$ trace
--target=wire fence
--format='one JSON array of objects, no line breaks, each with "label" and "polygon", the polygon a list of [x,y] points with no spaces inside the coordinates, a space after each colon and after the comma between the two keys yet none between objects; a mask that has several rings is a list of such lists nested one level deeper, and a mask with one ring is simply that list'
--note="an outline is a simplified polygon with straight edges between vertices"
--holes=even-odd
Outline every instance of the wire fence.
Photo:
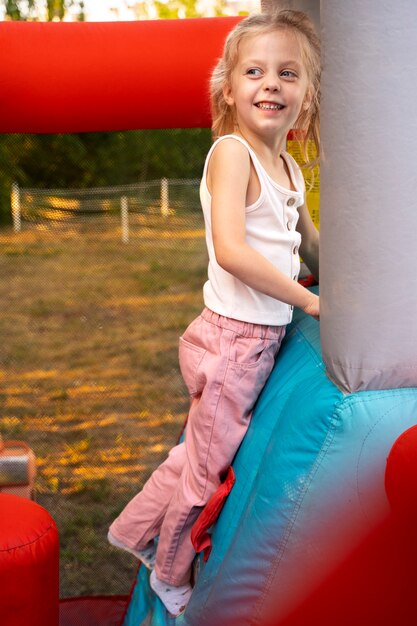
[{"label": "wire fence", "polygon": [[97,187],[85,189],[45,189],[21,188],[14,182],[11,193],[11,206],[14,230],[19,233],[25,226],[36,225],[41,228],[72,228],[82,225],[87,226],[94,219],[93,229],[102,231],[119,223],[122,242],[127,243],[132,232],[143,225],[144,218],[155,216],[169,217],[173,215],[190,217],[200,214],[199,189],[200,179],[171,179],[164,178],[135,184],[106,187]]}]

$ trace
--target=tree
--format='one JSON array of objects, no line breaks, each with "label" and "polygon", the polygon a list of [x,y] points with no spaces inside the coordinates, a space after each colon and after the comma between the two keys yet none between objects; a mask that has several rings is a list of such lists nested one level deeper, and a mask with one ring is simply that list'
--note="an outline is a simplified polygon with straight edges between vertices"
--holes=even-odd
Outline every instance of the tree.
[{"label": "tree", "polygon": [[[197,0],[146,0],[141,2],[136,2],[134,6],[137,18],[142,19],[155,18],[155,16],[161,19],[173,19],[191,17],[203,17],[207,15],[207,5],[205,6]],[[212,4],[210,14],[218,16],[223,15],[224,5],[224,0],[212,0]]]},{"label": "tree", "polygon": [[63,20],[65,13],[65,0],[47,0],[47,11],[48,21],[57,20]]},{"label": "tree", "polygon": [[84,4],[83,0],[1,0],[1,4],[3,5],[6,17],[12,20],[26,21],[27,20],[40,20],[45,18],[49,21],[58,20],[63,20],[67,9],[71,6],[79,6],[78,20],[83,21],[85,20]]},{"label": "tree", "polygon": [[197,178],[201,176],[205,156],[211,143],[210,129],[171,129],[138,131],[65,134],[45,134],[39,135],[7,134],[0,135],[0,223],[10,223],[10,194],[12,183],[16,182],[22,187],[39,188],[68,188],[81,189],[98,186],[110,186],[133,183],[165,177],[172,178]]},{"label": "tree", "polygon": [[[35,8],[35,0],[28,0],[24,3],[18,0],[4,0],[3,3],[5,11],[6,16],[10,19],[15,20],[25,20],[29,18],[32,14]],[[22,3],[26,5],[25,8],[21,8]]]},{"label": "tree", "polygon": [[190,17],[192,18],[201,16],[196,7],[196,2],[193,0],[174,0],[166,4],[165,2],[155,1],[154,4],[158,12],[159,17],[163,19],[173,19],[177,18]]}]

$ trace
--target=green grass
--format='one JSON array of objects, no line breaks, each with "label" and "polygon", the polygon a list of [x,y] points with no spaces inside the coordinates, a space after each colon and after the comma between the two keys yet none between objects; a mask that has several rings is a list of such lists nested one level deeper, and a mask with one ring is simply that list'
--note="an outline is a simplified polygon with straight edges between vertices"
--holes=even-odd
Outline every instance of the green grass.
[{"label": "green grass", "polygon": [[177,338],[202,307],[202,290],[207,264],[201,217],[172,216],[167,220],[154,215],[147,218],[141,215],[127,245],[121,242],[118,227],[96,228],[93,220],[75,229],[25,227],[19,235],[8,229],[0,231],[0,298],[2,305],[0,312],[0,432],[4,438],[25,440],[34,450],[37,458],[36,500],[50,511],[58,524],[61,546],[61,595],[128,593],[136,568],[135,558],[106,545],[107,527],[175,443],[187,413],[188,401],[177,363]]}]

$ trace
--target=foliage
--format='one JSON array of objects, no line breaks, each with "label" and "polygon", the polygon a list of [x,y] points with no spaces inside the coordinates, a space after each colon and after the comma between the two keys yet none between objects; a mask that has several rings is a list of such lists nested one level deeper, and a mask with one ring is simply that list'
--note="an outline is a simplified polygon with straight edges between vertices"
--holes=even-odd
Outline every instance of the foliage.
[{"label": "foliage", "polygon": [[[0,0],[4,8],[6,16],[10,19],[15,20],[37,20],[42,19],[41,14],[49,21],[56,20],[63,20],[69,7],[75,6],[79,8],[78,18],[81,22],[85,20],[85,8],[83,0]],[[170,0],[169,2],[161,0],[153,0],[153,2],[148,2],[136,3],[139,5],[145,5],[145,15],[149,8],[146,5],[152,4],[157,13],[158,17],[163,19],[188,18],[203,17],[204,11],[199,8],[197,0]],[[222,15],[223,11],[223,4],[222,0],[217,0],[214,10],[216,15]]]},{"label": "foliage", "polygon": [[63,20],[65,13],[65,0],[46,0],[48,20],[50,21],[56,19]]},{"label": "foliage", "polygon": [[0,223],[10,222],[10,190],[13,182],[17,182],[21,187],[48,188],[83,188],[135,183],[164,177],[173,178],[192,178],[201,176],[203,162],[211,141],[209,129],[175,129],[171,130],[159,130],[95,133],[28,135],[0,135]]},{"label": "foliage", "polygon": [[18,0],[3,0],[2,4],[4,5],[5,13],[10,19],[15,20],[21,20],[28,19],[31,15],[35,4],[34,0],[29,0],[25,3],[26,7],[21,7],[22,3]]},{"label": "foliage", "polygon": [[[155,0],[154,5],[157,10],[159,18],[163,19],[192,18],[203,17],[203,12],[198,7],[196,0],[171,0],[168,2],[164,2]],[[220,16],[222,13],[222,4],[221,0],[218,0],[215,9],[216,14]]]},{"label": "foliage", "polygon": [[84,4],[83,0],[44,0],[40,2],[36,0],[2,0],[1,3],[4,8],[5,14],[9,19],[21,21],[30,20],[37,20],[41,19],[41,13],[44,12],[48,21],[57,20],[63,20],[67,9],[71,6],[75,5],[79,7],[78,19],[82,22],[85,18],[84,11]]}]

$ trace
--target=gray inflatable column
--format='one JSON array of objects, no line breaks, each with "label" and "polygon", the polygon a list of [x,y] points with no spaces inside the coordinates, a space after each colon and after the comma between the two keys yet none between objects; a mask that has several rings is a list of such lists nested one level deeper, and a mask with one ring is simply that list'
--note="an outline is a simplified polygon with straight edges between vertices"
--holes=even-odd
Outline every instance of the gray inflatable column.
[{"label": "gray inflatable column", "polygon": [[324,152],[321,169],[321,249],[320,253],[321,335],[323,354],[329,377],[344,391],[417,387],[417,1],[407,0],[397,3],[385,0],[348,0],[336,3],[324,0],[321,5],[323,65],[322,133]]}]

